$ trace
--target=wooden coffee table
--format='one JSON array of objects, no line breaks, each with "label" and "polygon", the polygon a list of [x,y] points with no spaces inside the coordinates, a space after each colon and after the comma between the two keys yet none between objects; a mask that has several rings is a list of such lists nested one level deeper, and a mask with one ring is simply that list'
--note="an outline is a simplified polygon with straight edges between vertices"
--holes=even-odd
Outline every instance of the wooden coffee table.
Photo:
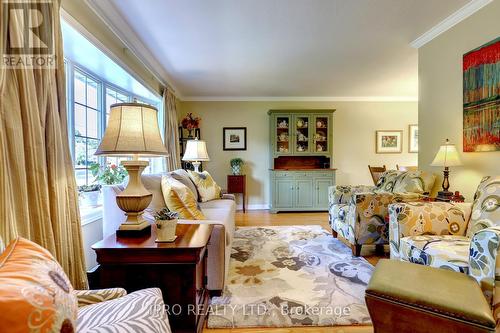
[{"label": "wooden coffee table", "polygon": [[116,287],[121,287],[130,292],[141,289],[155,287],[160,288],[169,314],[170,324],[174,332],[201,332],[208,306],[208,292],[206,288],[207,280],[206,271],[207,246],[213,227],[207,224],[184,224],[180,222],[177,227],[177,239],[171,243],[156,243],[156,225],[151,226],[151,235],[140,237],[119,237],[114,234],[91,246],[97,253],[98,268],[89,280],[93,289]]}]

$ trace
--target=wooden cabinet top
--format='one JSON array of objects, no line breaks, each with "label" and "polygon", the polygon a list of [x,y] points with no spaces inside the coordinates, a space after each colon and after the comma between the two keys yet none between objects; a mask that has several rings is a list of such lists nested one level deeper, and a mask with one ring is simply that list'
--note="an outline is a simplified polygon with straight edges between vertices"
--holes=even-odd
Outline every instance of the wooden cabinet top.
[{"label": "wooden cabinet top", "polygon": [[279,109],[281,110],[276,109],[272,109],[268,111],[269,116],[270,115],[276,113],[297,114],[313,114],[330,113],[330,114],[336,111],[336,109],[285,109]]}]

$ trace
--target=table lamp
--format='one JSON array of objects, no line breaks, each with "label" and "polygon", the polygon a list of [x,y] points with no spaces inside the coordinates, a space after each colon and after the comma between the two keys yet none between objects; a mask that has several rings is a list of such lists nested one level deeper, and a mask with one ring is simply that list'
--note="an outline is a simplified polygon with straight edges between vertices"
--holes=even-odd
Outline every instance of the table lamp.
[{"label": "table lamp", "polygon": [[148,206],[152,199],[152,194],[144,186],[141,179],[141,175],[144,169],[149,165],[148,161],[139,160],[139,156],[144,157],[163,155],[169,155],[162,141],[158,123],[157,110],[153,107],[145,104],[135,103],[119,103],[111,105],[108,125],[95,155],[114,156],[132,156],[131,160],[122,161],[121,165],[127,170],[129,177],[128,186],[116,196],[117,205],[125,212],[126,221],[122,223],[117,231],[117,235],[141,234],[150,231],[150,224],[142,216],[143,212]]},{"label": "table lamp", "polygon": [[188,161],[192,163],[196,172],[199,172],[199,167],[202,161],[208,161],[210,160],[208,155],[206,146],[206,142],[202,140],[198,140],[198,137],[193,140],[188,140],[186,144],[186,150],[182,159],[184,161]]},{"label": "table lamp", "polygon": [[438,192],[438,198],[449,199],[453,194],[452,192],[448,191],[449,187],[449,166],[458,166],[462,165],[461,161],[459,156],[455,145],[450,143],[447,138],[445,144],[440,146],[439,150],[431,164],[431,166],[437,166],[444,167],[444,177],[442,185],[443,190]]}]

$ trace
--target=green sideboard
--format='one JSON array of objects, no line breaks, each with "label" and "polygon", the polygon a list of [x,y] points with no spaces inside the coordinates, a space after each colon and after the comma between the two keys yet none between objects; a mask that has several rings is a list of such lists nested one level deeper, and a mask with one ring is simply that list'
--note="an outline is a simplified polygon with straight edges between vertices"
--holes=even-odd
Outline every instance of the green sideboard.
[{"label": "green sideboard", "polygon": [[327,170],[316,169],[318,170],[271,170],[271,212],[275,213],[279,211],[324,211],[328,210],[328,187],[335,184],[335,170],[331,169]]},{"label": "green sideboard", "polygon": [[270,176],[271,205],[270,210],[273,214],[279,211],[328,211],[328,187],[335,184],[335,169],[331,168],[332,160],[333,126],[333,110],[321,110],[270,110],[268,113],[270,117],[270,134],[271,144],[270,163],[271,167]]}]

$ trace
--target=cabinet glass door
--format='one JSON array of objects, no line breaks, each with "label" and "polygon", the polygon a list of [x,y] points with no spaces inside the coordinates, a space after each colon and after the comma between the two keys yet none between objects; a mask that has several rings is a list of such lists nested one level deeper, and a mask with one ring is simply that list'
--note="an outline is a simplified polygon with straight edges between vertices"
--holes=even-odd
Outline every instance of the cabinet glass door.
[{"label": "cabinet glass door", "polygon": [[314,129],[313,140],[314,142],[312,151],[320,153],[321,152],[328,152],[330,143],[329,139],[331,136],[329,132],[330,131],[329,116],[314,116],[314,124],[312,125]]},{"label": "cabinet glass door", "polygon": [[309,126],[310,128],[309,120],[309,116],[304,116],[298,115],[294,117],[295,140],[294,145],[295,152],[300,153],[305,153],[310,152],[310,147]]},{"label": "cabinet glass door", "polygon": [[290,116],[282,115],[277,115],[275,123],[275,149],[276,149],[275,153],[282,154],[286,154],[290,153],[291,146],[290,143]]}]

